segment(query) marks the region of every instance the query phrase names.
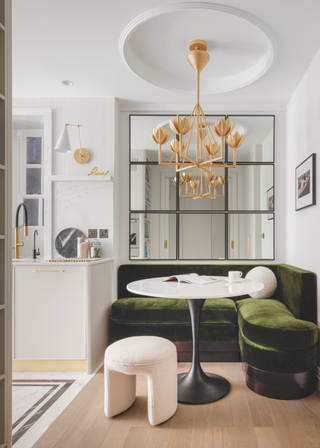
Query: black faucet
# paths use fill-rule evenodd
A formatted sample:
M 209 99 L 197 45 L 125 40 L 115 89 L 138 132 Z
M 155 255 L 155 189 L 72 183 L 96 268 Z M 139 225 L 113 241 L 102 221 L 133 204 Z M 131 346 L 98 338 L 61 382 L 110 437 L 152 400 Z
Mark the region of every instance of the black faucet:
M 34 232 L 34 244 L 33 255 L 33 259 L 34 259 L 38 258 L 36 257 L 40 255 L 40 250 L 38 247 L 38 253 L 36 250 L 36 235 L 38 235 L 38 231 L 36 229 Z

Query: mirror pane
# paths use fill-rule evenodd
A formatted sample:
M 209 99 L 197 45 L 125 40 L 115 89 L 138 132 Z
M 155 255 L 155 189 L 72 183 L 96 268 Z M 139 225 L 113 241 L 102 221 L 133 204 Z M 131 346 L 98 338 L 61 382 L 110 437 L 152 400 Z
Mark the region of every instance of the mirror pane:
M 231 124 L 235 123 L 234 133 L 236 130 L 241 134 L 245 134 L 245 141 L 241 147 L 236 152 L 237 161 L 264 162 L 273 162 L 274 146 L 274 117 L 270 116 L 229 116 Z M 228 160 L 231 162 L 233 158 L 233 149 L 228 147 Z
M 131 116 L 130 119 L 130 145 L 131 148 L 130 161 L 141 161 L 158 162 L 158 145 L 151 139 L 149 132 L 151 133 L 155 127 L 167 130 L 168 135 L 170 135 L 170 142 L 178 136 L 170 129 L 169 120 L 173 120 L 177 116 L 173 114 L 171 115 Z M 195 126 L 194 126 L 190 142 L 188 157 L 195 161 L 196 155 L 196 141 Z M 173 153 L 169 148 L 168 143 L 162 146 L 162 161 L 168 162 L 172 159 Z M 217 116 L 208 116 L 205 117 L 210 125 L 214 125 L 217 118 L 221 119 L 221 118 L 225 119 L 225 115 Z M 183 142 L 187 143 L 189 137 L 189 133 L 183 136 Z M 220 139 L 214 134 L 215 139 L 220 144 Z M 179 115 L 182 119 L 187 116 L 189 119 L 189 115 Z M 211 140 L 213 143 L 213 139 L 211 136 Z
M 265 260 L 270 260 L 274 259 L 274 235 L 273 214 L 230 214 L 228 226 L 229 232 L 228 239 L 229 259 L 237 259 L 254 260 L 258 259 Z
M 176 214 L 160 214 L 130 213 L 130 259 L 176 259 Z
M 131 175 L 131 199 L 130 210 L 176 210 L 176 186 L 173 182 L 175 175 L 175 167 L 152 165 L 130 165 Z
M 228 176 L 229 180 L 228 187 L 228 210 L 269 210 L 270 191 L 273 185 L 273 165 L 237 165 L 236 168 L 230 169 L 228 171 Z
M 180 220 L 179 228 L 180 248 L 179 259 L 225 259 L 225 214 L 196 214 L 179 214 L 179 222 Z
M 193 191 L 189 185 L 185 183 L 181 187 L 181 193 L 179 201 L 180 206 L 180 210 L 225 210 L 225 197 L 224 192 L 225 188 L 221 184 L 215 189 L 211 186 L 207 189 L 206 185 L 205 187 L 206 182 L 203 178 L 203 194 L 210 193 L 210 196 L 216 194 L 216 199 L 206 198 L 197 198 L 183 197 L 182 195 L 188 194 L 188 192 L 193 193 Z M 216 167 L 211 170 L 216 174 L 215 180 L 219 179 L 219 177 L 225 176 L 226 170 L 223 168 L 216 168 Z M 194 176 L 196 171 L 195 169 L 191 169 L 186 171 L 187 172 Z M 200 193 L 200 186 L 199 186 L 195 193 Z M 197 178 L 201 181 L 200 177 Z

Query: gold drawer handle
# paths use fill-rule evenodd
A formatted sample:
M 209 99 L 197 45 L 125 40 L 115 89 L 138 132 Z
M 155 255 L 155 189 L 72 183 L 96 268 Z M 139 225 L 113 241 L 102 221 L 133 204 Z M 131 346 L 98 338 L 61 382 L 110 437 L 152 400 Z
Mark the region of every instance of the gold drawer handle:
M 60 273 L 65 271 L 63 270 L 49 270 L 51 271 L 45 270 L 35 270 L 31 272 L 36 273 Z

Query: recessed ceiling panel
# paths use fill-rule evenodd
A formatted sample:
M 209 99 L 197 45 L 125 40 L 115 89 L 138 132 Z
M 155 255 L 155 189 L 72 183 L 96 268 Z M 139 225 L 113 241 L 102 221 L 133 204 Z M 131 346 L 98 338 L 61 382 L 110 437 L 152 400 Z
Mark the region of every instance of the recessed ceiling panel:
M 236 9 L 215 4 L 205 3 L 180 3 L 180 4 L 163 7 L 150 11 L 138 17 L 129 24 L 122 33 L 120 40 L 120 51 L 123 59 L 130 69 L 141 78 L 156 86 L 171 90 L 188 92 L 196 90 L 196 77 L 194 71 L 187 61 L 186 56 L 189 51 L 189 44 L 192 40 L 201 39 L 207 42 L 210 61 L 201 74 L 201 93 L 209 94 L 226 92 L 241 88 L 260 78 L 270 67 L 276 57 L 277 47 L 276 41 L 270 30 L 261 22 L 248 14 Z

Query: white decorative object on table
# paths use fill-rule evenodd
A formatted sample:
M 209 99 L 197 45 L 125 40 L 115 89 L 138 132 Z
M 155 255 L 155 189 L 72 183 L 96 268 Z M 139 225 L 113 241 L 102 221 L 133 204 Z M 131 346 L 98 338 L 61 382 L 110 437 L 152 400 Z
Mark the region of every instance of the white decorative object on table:
M 247 279 L 254 280 L 258 281 L 264 284 L 264 288 L 260 291 L 249 294 L 252 298 L 263 299 L 271 297 L 274 293 L 277 287 L 277 280 L 275 275 L 270 269 L 265 267 L 260 266 L 256 267 L 249 271 L 245 278 Z
M 169 340 L 154 336 L 137 336 L 120 340 L 110 345 L 105 352 L 105 413 L 107 417 L 112 417 L 127 410 L 135 401 L 136 391 L 136 374 L 148 376 L 148 418 L 151 425 L 157 425 L 169 419 L 176 412 L 177 406 L 177 355 L 175 345 Z

